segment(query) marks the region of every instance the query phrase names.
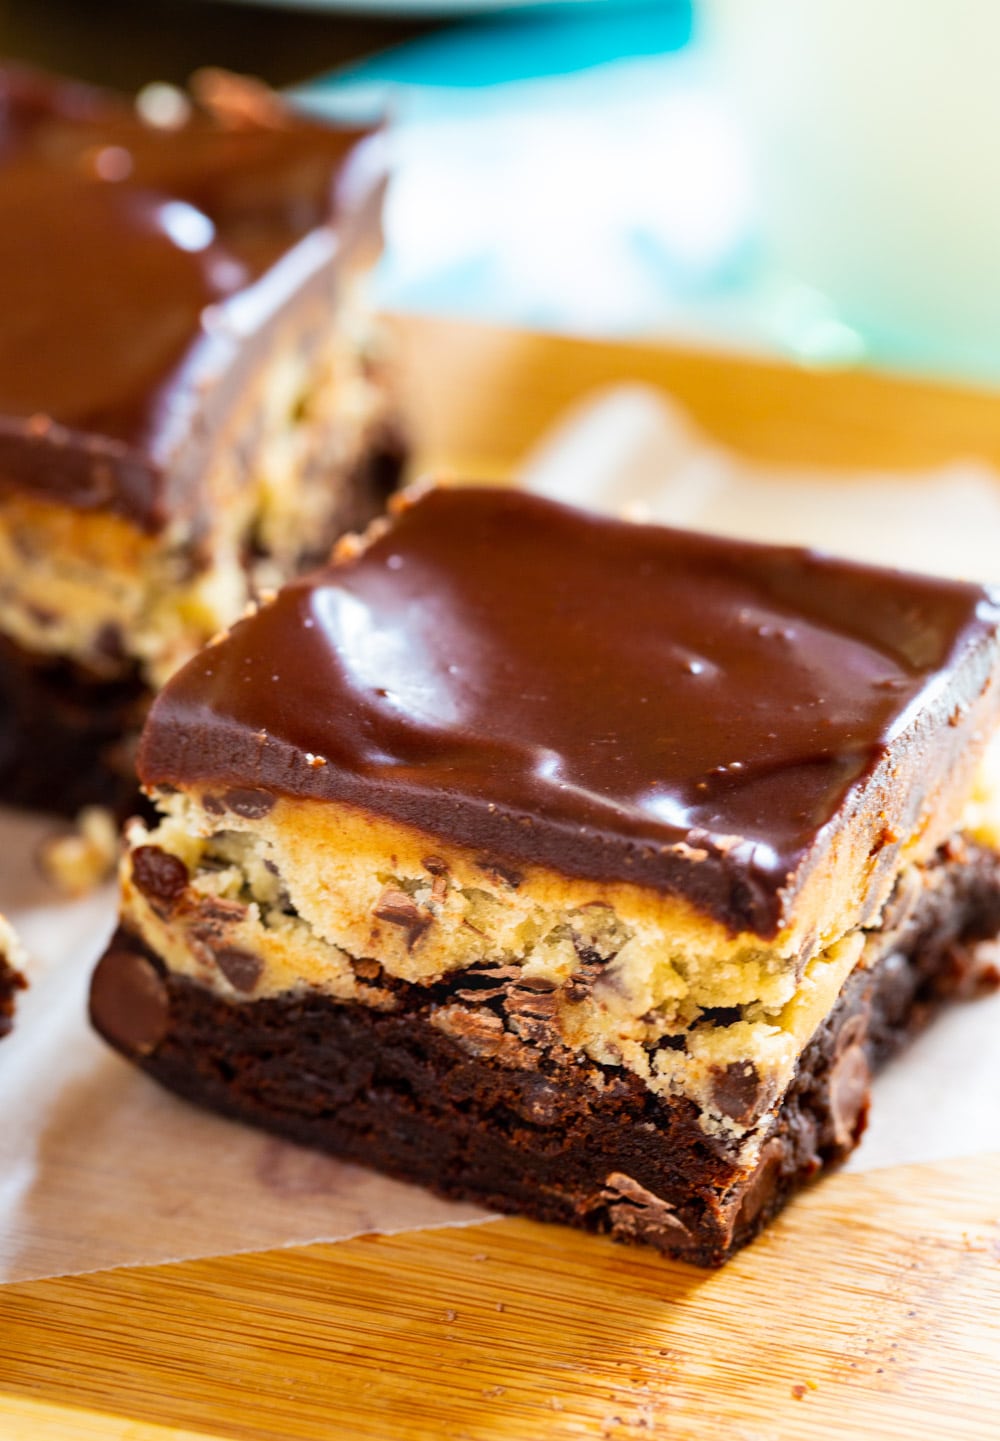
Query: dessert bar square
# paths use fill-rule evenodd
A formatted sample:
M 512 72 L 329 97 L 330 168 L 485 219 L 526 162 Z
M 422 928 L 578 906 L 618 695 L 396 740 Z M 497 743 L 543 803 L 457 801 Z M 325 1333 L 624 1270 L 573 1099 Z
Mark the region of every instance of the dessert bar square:
M 335 537 L 372 519 L 397 480 L 401 457 L 386 380 L 362 297 L 362 281 L 377 251 L 381 172 L 378 136 L 341 130 L 294 111 L 259 84 L 212 71 L 196 77 L 192 94 L 152 85 L 134 101 L 9 66 L 0 70 L 0 702 L 0 798 L 72 813 L 88 801 L 129 799 L 136 791 L 131 747 L 151 692 L 187 657 L 242 612 L 250 596 L 324 557 Z
M 135 823 L 124 867 L 121 924 L 92 980 L 91 1018 L 109 1042 L 179 1094 L 295 1138 L 484 1205 L 648 1243 L 700 1264 L 717 1265 L 756 1233 L 804 1180 L 852 1150 L 864 1128 L 872 1070 L 947 997 L 987 982 L 1000 914 L 1000 862 L 987 745 L 997 728 L 1000 602 L 986 589 L 863 566 L 813 553 L 601 519 L 511 490 L 438 489 L 407 497 L 361 541 L 342 542 L 330 567 L 292 584 L 176 674 L 153 706 L 140 749 L 140 774 L 163 816 L 153 831 Z

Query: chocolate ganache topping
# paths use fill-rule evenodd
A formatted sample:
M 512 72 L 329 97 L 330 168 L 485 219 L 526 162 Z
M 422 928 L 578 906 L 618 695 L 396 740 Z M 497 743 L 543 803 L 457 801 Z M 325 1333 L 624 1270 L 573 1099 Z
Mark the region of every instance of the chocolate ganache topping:
M 74 507 L 114 509 L 150 530 L 164 524 L 197 480 L 197 455 L 181 466 L 178 455 L 209 432 L 214 403 L 224 402 L 232 371 L 253 362 L 254 342 L 287 298 L 329 276 L 335 248 L 330 230 L 334 180 L 359 138 L 359 132 L 338 130 L 297 115 L 254 83 L 218 76 L 198 102 L 172 91 L 176 113 L 165 123 L 147 119 L 141 108 L 116 96 L 12 66 L 0 69 L 0 487 L 47 493 Z
M 284 589 L 276 600 L 187 664 L 155 703 L 142 743 L 139 774 L 146 784 L 261 787 L 276 794 L 346 801 L 486 852 L 596 880 L 626 880 L 680 893 L 732 926 L 770 936 L 783 923 L 783 891 L 822 832 L 890 752 L 895 767 L 901 746 L 967 744 L 950 720 L 985 691 L 996 663 L 1000 603 L 985 589 L 848 563 L 805 550 L 743 543 L 659 527 L 610 521 L 514 491 L 437 488 L 412 503 L 359 554 Z

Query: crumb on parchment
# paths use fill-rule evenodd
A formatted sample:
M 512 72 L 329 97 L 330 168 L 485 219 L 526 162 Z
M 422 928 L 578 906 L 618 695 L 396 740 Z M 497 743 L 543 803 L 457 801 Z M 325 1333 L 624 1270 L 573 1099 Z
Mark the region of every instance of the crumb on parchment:
M 62 894 L 72 897 L 83 895 L 112 877 L 119 854 L 119 835 L 112 813 L 103 807 L 89 806 L 81 810 L 71 828 L 52 835 L 41 843 L 38 853 L 38 865 L 45 878 Z

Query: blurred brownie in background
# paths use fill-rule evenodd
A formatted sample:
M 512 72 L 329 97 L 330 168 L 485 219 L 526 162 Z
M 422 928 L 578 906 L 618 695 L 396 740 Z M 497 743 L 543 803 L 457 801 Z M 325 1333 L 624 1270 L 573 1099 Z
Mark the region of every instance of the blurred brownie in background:
M 385 371 L 362 295 L 362 283 L 378 251 L 383 172 L 379 134 L 336 128 L 296 111 L 259 83 L 215 71 L 200 73 L 188 92 L 151 84 L 134 100 L 16 67 L 0 70 L 0 666 L 0 799 L 67 813 L 93 801 L 125 806 L 135 791 L 130 749 L 151 695 L 184 660 L 238 615 L 255 595 L 324 557 L 335 537 L 375 516 L 399 477 L 402 450 Z

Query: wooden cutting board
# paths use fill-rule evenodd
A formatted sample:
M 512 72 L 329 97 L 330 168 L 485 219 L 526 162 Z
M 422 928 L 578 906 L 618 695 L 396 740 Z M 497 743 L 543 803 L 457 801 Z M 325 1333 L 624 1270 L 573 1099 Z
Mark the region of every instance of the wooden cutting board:
M 768 1233 L 720 1273 L 707 1273 L 566 1231 L 514 1221 L 17 1285 L 0 1289 L 0 1436 L 6 1441 L 150 1441 L 193 1437 L 480 1441 L 721 1437 L 740 1441 L 827 1437 L 988 1438 L 1000 1436 L 1000 1156 L 831 1178 L 801 1197 Z M 608 346 L 410 319 L 397 324 L 426 466 L 473 475 L 502 476 L 565 406 L 600 385 L 633 378 L 670 389 L 708 432 L 760 459 L 851 465 L 924 465 L 975 452 L 1000 463 L 997 399 L 985 394 L 854 374 L 824 375 L 646 346 Z

